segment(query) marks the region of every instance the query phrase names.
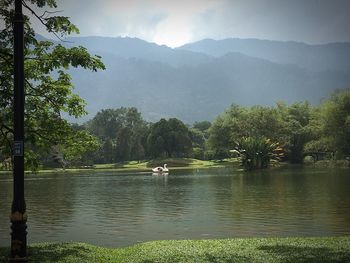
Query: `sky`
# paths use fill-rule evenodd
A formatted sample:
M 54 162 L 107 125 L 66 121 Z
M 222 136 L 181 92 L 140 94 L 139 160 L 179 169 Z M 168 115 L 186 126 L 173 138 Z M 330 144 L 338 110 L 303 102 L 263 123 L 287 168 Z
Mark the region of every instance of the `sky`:
M 57 0 L 58 10 L 62 10 L 61 15 L 69 16 L 72 22 L 78 26 L 81 36 L 136 37 L 151 42 L 172 47 L 176 47 L 192 42 L 207 38 L 217 39 L 234 38 L 252 38 L 287 41 L 295 41 L 313 44 L 320 44 L 332 42 L 350 42 L 350 0 L 99 0 Z M 45 35 L 43 27 L 34 22 L 36 28 L 38 32 Z

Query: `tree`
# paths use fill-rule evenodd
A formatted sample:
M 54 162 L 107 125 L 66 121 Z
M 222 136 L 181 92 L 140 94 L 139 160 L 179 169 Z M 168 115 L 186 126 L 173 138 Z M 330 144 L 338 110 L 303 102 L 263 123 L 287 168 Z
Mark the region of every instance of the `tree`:
M 77 27 L 70 22 L 68 17 L 56 16 L 54 12 L 44 12 L 40 15 L 34 10 L 40 10 L 44 8 L 57 8 L 56 0 L 32 0 L 23 2 L 23 6 L 31 12 L 31 17 L 25 16 L 25 92 L 26 96 L 25 113 L 26 153 L 25 157 L 27 165 L 36 164 L 40 156 L 48 153 L 54 147 L 58 147 L 69 158 L 79 155 L 87 149 L 97 148 L 97 141 L 85 131 L 75 131 L 70 123 L 62 117 L 62 112 L 77 118 L 87 113 L 84 108 L 85 103 L 78 95 L 74 94 L 70 76 L 66 71 L 71 67 L 80 67 L 94 71 L 105 68 L 99 56 L 91 56 L 83 46 L 67 48 L 60 43 L 56 44 L 50 41 L 40 41 L 36 39 L 34 30 L 31 26 L 31 19 L 38 19 L 48 30 L 60 39 L 74 32 L 79 33 Z M 0 19 L 4 21 L 4 27 L 0 32 L 0 90 L 1 94 L 0 101 L 0 150 L 2 155 L 10 156 L 11 152 L 11 142 L 13 138 L 13 116 L 12 111 L 13 97 L 13 34 L 12 21 L 14 13 L 13 8 L 13 1 L 3 0 L 0 3 Z
M 149 152 L 153 157 L 158 157 L 162 156 L 171 157 L 180 157 L 188 155 L 192 149 L 192 145 L 190 132 L 186 125 L 176 118 L 172 118 L 168 120 L 162 119 L 158 122 L 152 125 L 150 129 L 150 133 L 148 137 L 147 141 Z
M 141 142 L 141 138 L 137 138 L 135 142 L 133 144 L 131 148 L 131 156 L 132 160 L 136 160 L 139 161 L 145 158 L 145 149 Z
M 132 131 L 130 127 L 122 127 L 117 131 L 116 146 L 116 160 L 119 161 L 125 161 L 130 160 L 131 149 L 132 143 Z
M 196 122 L 193 124 L 193 128 L 203 132 L 205 132 L 210 128 L 211 124 L 209 121 L 199 121 L 201 122 Z
M 214 158 L 224 158 L 228 156 L 230 151 L 234 146 L 234 141 L 232 141 L 232 136 L 237 132 L 239 132 L 243 129 L 239 126 L 242 124 L 242 120 L 247 113 L 247 111 L 245 108 L 238 105 L 233 105 L 226 110 L 216 118 L 209 129 L 209 133 L 208 144 L 209 148 L 214 152 Z
M 312 109 L 308 102 L 298 103 L 294 103 L 288 106 L 286 104 L 279 102 L 281 103 L 277 103 L 277 108 L 279 113 L 281 117 L 283 127 L 280 136 L 279 141 L 284 144 L 284 146 L 286 153 L 286 158 L 293 163 L 302 163 L 304 155 L 304 148 L 306 144 L 314 137 L 313 132 L 314 128 L 311 123 Z
M 350 155 L 350 89 L 343 90 L 337 91 L 331 95 L 330 99 L 326 101 L 321 105 L 320 110 L 321 127 L 322 127 L 320 139 L 319 140 L 327 141 L 328 147 L 336 151 L 336 158 L 340 159 Z
M 248 108 L 236 105 L 233 105 L 229 108 L 214 121 L 209 130 L 209 137 L 208 141 L 210 148 L 214 151 L 217 158 L 223 158 L 229 156 L 229 151 L 235 147 L 235 142 L 244 137 L 265 137 L 277 141 L 281 132 L 281 123 L 276 109 L 271 107 L 255 106 Z
M 216 152 L 226 152 L 234 147 L 235 142 L 245 137 L 250 138 L 264 137 L 269 139 L 282 145 L 286 153 L 285 157 L 294 163 L 301 163 L 303 160 L 304 148 L 305 144 L 313 138 L 313 129 L 310 124 L 312 107 L 307 102 L 301 103 L 295 103 L 289 106 L 279 101 L 277 107 L 255 106 L 249 108 L 233 105 L 216 119 L 209 130 L 209 146 Z
M 117 131 L 119 127 L 121 127 L 120 115 L 124 114 L 122 109 L 103 109 L 97 113 L 92 120 L 88 121 L 85 125 L 89 131 L 97 137 L 104 141 L 110 139 L 115 139 L 117 135 L 116 131 Z
M 208 121 L 204 121 L 200 122 L 195 122 L 190 130 L 192 144 L 193 146 L 192 157 L 198 159 L 205 159 L 206 146 L 206 142 L 209 136 L 209 131 L 208 131 L 211 125 L 212 124 Z
M 126 108 L 125 106 L 117 109 L 104 109 L 98 112 L 92 120 L 88 121 L 85 125 L 88 130 L 93 134 L 98 137 L 103 145 L 109 140 L 114 146 L 113 149 L 113 157 L 112 159 L 106 156 L 105 160 L 123 161 L 132 160 L 139 160 L 144 157 L 146 144 L 142 144 L 147 139 L 143 138 L 147 135 L 148 128 L 146 123 L 142 118 L 141 114 L 135 107 Z M 101 151 L 103 155 L 106 151 Z
M 280 160 L 281 157 L 283 157 L 283 150 L 278 143 L 272 143 L 270 140 L 263 137 L 245 137 L 240 139 L 236 142 L 235 151 L 239 152 L 242 165 L 246 170 L 250 170 L 267 168 L 270 163 L 270 160 L 273 159 Z
M 114 147 L 112 140 L 110 139 L 108 139 L 102 143 L 101 155 L 103 156 L 99 156 L 99 158 L 103 159 L 98 161 L 105 163 L 110 163 L 114 162 L 115 158 L 114 150 L 115 146 Z

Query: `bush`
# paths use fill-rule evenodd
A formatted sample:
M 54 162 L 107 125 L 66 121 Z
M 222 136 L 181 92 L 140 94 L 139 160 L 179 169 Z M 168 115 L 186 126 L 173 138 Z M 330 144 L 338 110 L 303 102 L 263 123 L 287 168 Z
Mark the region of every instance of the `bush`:
M 283 150 L 278 143 L 272 143 L 270 140 L 263 137 L 246 137 L 236 142 L 235 150 L 240 154 L 240 158 L 242 166 L 247 170 L 251 170 L 258 169 L 267 168 L 269 164 L 271 159 L 281 160 L 279 159 L 284 156 Z

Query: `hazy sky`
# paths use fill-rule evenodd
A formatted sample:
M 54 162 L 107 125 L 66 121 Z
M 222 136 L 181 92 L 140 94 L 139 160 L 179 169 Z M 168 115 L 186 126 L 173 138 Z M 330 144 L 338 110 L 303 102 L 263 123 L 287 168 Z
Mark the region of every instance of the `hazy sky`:
M 300 41 L 308 43 L 321 43 L 345 41 L 350 41 L 350 0 L 99 0 L 57 0 L 60 10 L 64 10 L 61 15 L 67 15 L 80 29 L 82 37 L 91 35 L 116 37 L 121 36 L 137 37 L 149 41 L 174 47 L 205 38 L 221 39 L 226 38 L 255 38 L 277 40 L 287 40 Z M 39 33 L 44 32 L 40 28 Z

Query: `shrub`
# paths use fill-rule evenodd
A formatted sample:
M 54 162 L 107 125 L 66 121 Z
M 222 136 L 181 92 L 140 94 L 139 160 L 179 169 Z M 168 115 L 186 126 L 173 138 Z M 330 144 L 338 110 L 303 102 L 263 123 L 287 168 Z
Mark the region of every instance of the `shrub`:
M 264 137 L 245 137 L 235 143 L 236 145 L 234 152 L 238 152 L 239 153 L 242 166 L 247 170 L 251 170 L 258 169 L 267 168 L 269 164 L 271 159 L 279 160 L 284 155 L 282 147 L 280 147 L 278 143 L 274 143 Z

